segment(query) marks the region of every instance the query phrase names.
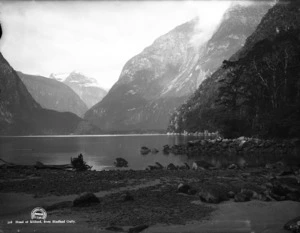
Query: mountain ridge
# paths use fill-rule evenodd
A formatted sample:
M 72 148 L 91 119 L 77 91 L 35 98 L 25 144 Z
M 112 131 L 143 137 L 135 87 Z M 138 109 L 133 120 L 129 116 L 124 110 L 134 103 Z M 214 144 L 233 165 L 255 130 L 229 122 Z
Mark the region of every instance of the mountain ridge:
M 194 46 L 191 42 L 195 35 L 195 30 L 197 22 L 194 18 L 193 20 L 178 26 L 169 32 L 156 39 L 153 44 L 147 47 L 139 54 L 128 60 L 123 68 L 118 81 L 111 89 L 104 99 L 89 110 L 85 115 L 85 119 L 107 130 L 129 130 L 140 128 L 143 130 L 166 130 L 170 117 L 176 108 L 186 101 L 191 94 L 196 90 L 198 85 L 215 69 L 222 64 L 222 59 L 227 57 L 226 51 L 232 55 L 244 42 L 246 36 L 236 39 L 227 37 L 227 41 L 234 41 L 220 52 L 220 48 L 214 47 L 210 52 L 205 46 L 207 42 L 204 41 L 202 45 Z M 246 21 L 242 26 L 248 35 L 252 33 L 259 22 L 259 20 L 267 10 L 267 6 L 262 7 L 251 6 Z M 237 14 L 242 16 L 244 12 L 242 7 L 235 7 Z M 216 43 L 224 42 L 224 35 L 221 39 L 215 38 Z M 209 61 L 208 57 L 214 51 L 214 58 Z M 235 20 L 235 24 L 229 27 L 234 29 L 236 24 L 240 24 L 238 20 Z M 221 22 L 214 34 L 223 27 Z M 205 65 L 201 64 L 205 61 Z
M 54 79 L 65 84 L 71 88 L 81 99 L 87 106 L 89 108 L 101 101 L 103 98 L 107 93 L 105 89 L 101 87 L 97 80 L 93 78 L 85 76 L 85 75 L 77 71 L 73 71 L 70 73 L 65 73 L 57 75 L 53 74 L 55 73 L 50 74 L 49 78 Z
M 53 110 L 43 109 L 34 99 L 28 91 L 24 83 L 22 82 L 17 73 L 10 65 L 7 60 L 3 56 L 0 52 L 0 135 L 27 135 L 64 134 L 62 135 L 71 134 L 83 134 L 97 132 L 101 131 L 76 115 L 68 112 L 61 113 Z
M 54 110 L 61 112 L 71 112 L 79 116 L 79 117 L 83 117 L 84 114 L 88 109 L 84 102 L 80 98 L 72 89 L 63 83 L 58 81 L 41 76 L 35 75 L 25 74 L 19 71 L 17 73 L 23 82 L 34 99 L 44 108 Z

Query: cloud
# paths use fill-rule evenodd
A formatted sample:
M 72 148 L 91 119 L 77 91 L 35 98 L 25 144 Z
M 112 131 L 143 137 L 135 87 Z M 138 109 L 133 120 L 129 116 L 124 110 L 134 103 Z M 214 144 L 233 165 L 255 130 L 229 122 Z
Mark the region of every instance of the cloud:
M 219 2 L 199 1 L 190 2 L 186 1 L 127 1 L 116 1 L 112 2 L 106 1 L 87 1 L 64 2 L 54 1 L 44 2 L 28 1 L 22 2 L 18 1 L 0 2 L 0 18 L 4 33 L 0 43 L 1 51 L 15 69 L 26 73 L 43 75 L 48 77 L 51 73 L 70 72 L 75 69 L 89 76 L 96 78 L 105 88 L 109 88 L 116 82 L 125 63 L 132 57 L 139 53 L 146 47 L 152 44 L 155 39 L 176 27 L 198 16 L 200 20 L 196 30 L 201 38 L 212 34 L 211 30 L 220 18 L 222 11 L 226 10 L 226 4 Z
M 231 1 L 204 1 L 200 7 L 195 6 L 194 8 L 196 12 L 198 20 L 198 22 L 195 26 L 194 30 L 195 34 L 191 40 L 192 41 L 190 41 L 192 45 L 198 47 L 204 43 L 205 42 L 209 40 L 217 28 L 225 12 L 231 4 Z M 191 5 L 197 4 L 195 2 L 191 2 Z

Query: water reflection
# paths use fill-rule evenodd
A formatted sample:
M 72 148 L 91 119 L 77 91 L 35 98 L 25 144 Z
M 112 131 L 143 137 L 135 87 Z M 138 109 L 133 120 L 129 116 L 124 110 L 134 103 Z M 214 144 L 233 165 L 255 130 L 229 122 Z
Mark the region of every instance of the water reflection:
M 218 167 L 223 167 L 232 163 L 241 164 L 246 163 L 251 166 L 263 165 L 269 162 L 275 162 L 280 160 L 284 160 L 292 162 L 296 161 L 294 157 L 275 155 L 258 155 L 240 156 L 226 155 L 222 156 L 218 155 L 192 155 L 188 157 L 187 155 L 175 155 L 171 154 L 167 155 L 163 154 L 162 150 L 164 145 L 184 144 L 188 141 L 198 139 L 193 136 L 165 135 L 153 135 L 141 136 L 142 135 L 129 136 L 123 135 L 119 136 L 68 137 L 18 137 L 0 138 L 0 158 L 13 163 L 22 164 L 33 164 L 38 161 L 48 164 L 65 164 L 70 163 L 70 158 L 78 156 L 81 152 L 84 156 L 84 160 L 96 170 L 102 170 L 106 168 L 112 169 L 115 158 L 120 157 L 125 158 L 129 163 L 129 168 L 134 169 L 144 169 L 149 165 L 154 165 L 156 161 L 166 166 L 170 163 L 177 165 L 181 165 L 186 162 L 191 165 L 194 160 L 204 160 Z M 156 154 L 140 155 L 140 149 L 143 145 L 151 149 L 155 148 L 160 151 Z

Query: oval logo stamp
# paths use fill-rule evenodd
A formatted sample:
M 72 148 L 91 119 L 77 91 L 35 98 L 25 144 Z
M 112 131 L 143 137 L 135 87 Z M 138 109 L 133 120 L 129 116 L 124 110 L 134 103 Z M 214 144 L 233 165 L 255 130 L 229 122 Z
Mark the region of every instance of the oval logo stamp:
M 46 210 L 40 207 L 38 207 L 34 208 L 31 212 L 31 219 L 39 219 L 37 220 L 45 219 L 47 218 L 47 214 Z

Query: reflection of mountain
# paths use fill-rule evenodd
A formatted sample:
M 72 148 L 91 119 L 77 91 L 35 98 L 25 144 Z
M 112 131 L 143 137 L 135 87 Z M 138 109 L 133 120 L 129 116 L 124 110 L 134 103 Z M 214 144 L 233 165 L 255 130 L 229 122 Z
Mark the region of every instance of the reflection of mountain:
M 58 81 L 62 82 L 71 88 L 82 100 L 87 106 L 89 108 L 96 104 L 96 103 L 100 102 L 107 93 L 107 91 L 100 87 L 96 79 L 89 77 L 87 77 L 80 73 L 75 71 L 71 72 L 72 73 L 52 74 L 51 73 L 50 78 L 55 79 Z
M 204 42 L 196 48 L 191 42 L 195 39 L 198 18 L 177 27 L 171 31 L 155 40 L 151 46 L 145 48 L 143 52 L 130 59 L 124 66 L 118 81 L 112 88 L 104 99 L 93 107 L 85 114 L 85 118 L 102 128 L 106 130 L 132 131 L 139 130 L 145 131 L 156 130 L 166 130 L 170 116 L 175 109 L 187 100 L 188 96 L 195 91 L 197 87 L 207 75 L 213 72 L 220 66 L 222 61 L 237 51 L 243 44 L 248 36 L 252 33 L 269 6 L 265 5 L 253 5 L 245 7 L 236 5 L 229 9 L 219 27 L 207 44 Z
M 30 75 L 24 74 L 20 72 L 17 72 L 19 76 L 34 99 L 44 108 L 54 110 L 61 112 L 70 112 L 74 113 L 79 116 L 82 117 L 87 110 L 87 106 L 85 104 L 73 90 L 65 84 L 52 79 L 47 78 L 40 76 Z
M 228 61 L 224 62 L 223 67 L 219 69 L 203 82 L 187 103 L 181 106 L 171 119 L 169 130 L 180 132 L 184 130 L 190 131 L 219 130 L 227 137 L 234 137 L 242 135 L 257 135 L 271 137 L 299 137 L 300 127 L 299 119 L 300 99 L 299 93 L 300 88 L 299 84 L 300 70 L 299 66 L 300 42 L 300 2 L 292 2 L 281 1 L 270 9 L 251 36 L 247 38 L 245 45 Z
M 74 114 L 72 113 L 62 113 L 51 110 L 43 109 L 32 97 L 19 77 L 17 73 L 9 64 L 0 53 L 0 129 L 0 135 L 6 135 L 11 134 L 15 135 L 26 134 L 68 134 L 76 132 L 77 133 L 86 133 L 94 131 L 93 127 Z

